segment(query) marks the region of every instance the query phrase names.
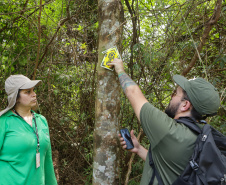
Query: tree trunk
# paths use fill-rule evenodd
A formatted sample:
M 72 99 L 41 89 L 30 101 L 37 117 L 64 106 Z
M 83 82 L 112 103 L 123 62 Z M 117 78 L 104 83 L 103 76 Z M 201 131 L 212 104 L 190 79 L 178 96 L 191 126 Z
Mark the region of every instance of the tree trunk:
M 122 5 L 120 0 L 98 0 L 98 4 L 99 10 L 98 9 L 99 19 L 99 43 L 98 50 L 97 83 L 95 109 L 95 125 L 94 136 L 93 179 L 93 184 L 98 185 L 107 185 L 112 184 L 119 185 L 119 163 L 118 158 L 119 154 L 118 127 L 118 116 L 120 108 L 120 88 L 119 84 L 118 79 L 114 71 L 111 71 L 100 67 L 102 61 L 104 56 L 102 52 L 114 46 L 120 51 L 121 46 L 122 26 L 123 12 Z

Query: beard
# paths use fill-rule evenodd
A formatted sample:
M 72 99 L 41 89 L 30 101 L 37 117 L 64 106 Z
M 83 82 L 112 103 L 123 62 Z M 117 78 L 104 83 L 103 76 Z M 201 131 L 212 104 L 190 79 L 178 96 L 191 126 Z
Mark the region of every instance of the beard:
M 169 103 L 170 104 L 166 107 L 165 112 L 170 118 L 174 119 L 175 116 L 178 110 L 180 104 L 179 103 L 175 105 L 173 105 Z

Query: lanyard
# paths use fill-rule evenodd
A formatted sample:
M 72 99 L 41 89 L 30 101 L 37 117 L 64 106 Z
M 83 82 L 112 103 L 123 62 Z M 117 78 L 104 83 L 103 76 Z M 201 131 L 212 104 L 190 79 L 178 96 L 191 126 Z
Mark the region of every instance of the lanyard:
M 34 120 L 35 124 L 35 131 L 32 126 L 32 128 L 36 136 L 37 140 L 37 147 L 36 152 L 39 153 L 40 146 L 39 139 L 38 130 L 36 120 L 33 112 L 32 115 L 32 116 Z M 14 108 L 13 110 L 14 112 L 25 121 L 23 117 L 21 116 L 20 115 Z

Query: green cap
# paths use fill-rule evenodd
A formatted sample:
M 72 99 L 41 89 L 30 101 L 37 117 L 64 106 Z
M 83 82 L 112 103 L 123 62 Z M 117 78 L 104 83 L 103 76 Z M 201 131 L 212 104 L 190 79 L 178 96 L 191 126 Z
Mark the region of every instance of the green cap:
M 189 80 L 188 80 L 184 77 L 180 75 L 174 75 L 173 78 L 176 83 L 183 89 L 185 90 L 193 106 L 197 111 L 197 112 L 203 116 L 206 115 L 213 115 L 217 113 L 218 109 L 220 106 L 220 99 L 219 94 L 216 88 L 211 84 L 202 78 L 196 78 Z

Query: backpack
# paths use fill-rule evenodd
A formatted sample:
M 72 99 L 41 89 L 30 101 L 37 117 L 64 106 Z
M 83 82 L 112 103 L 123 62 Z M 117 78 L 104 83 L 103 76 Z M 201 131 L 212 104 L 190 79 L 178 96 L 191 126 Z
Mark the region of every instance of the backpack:
M 180 117 L 179 119 L 175 119 L 178 123 L 182 123 L 198 135 L 193 153 L 191 157 L 189 162 L 180 176 L 176 180 L 172 185 L 226 185 L 226 136 L 225 136 L 208 124 L 205 124 L 202 129 L 194 123 L 197 123 L 193 118 L 185 117 Z M 149 185 L 152 185 L 155 177 L 157 178 L 159 185 L 164 185 L 162 180 L 156 168 L 152 159 L 151 148 L 150 146 L 149 151 L 149 163 L 153 170 L 153 174 L 151 179 Z M 205 120 L 201 122 L 206 123 Z

